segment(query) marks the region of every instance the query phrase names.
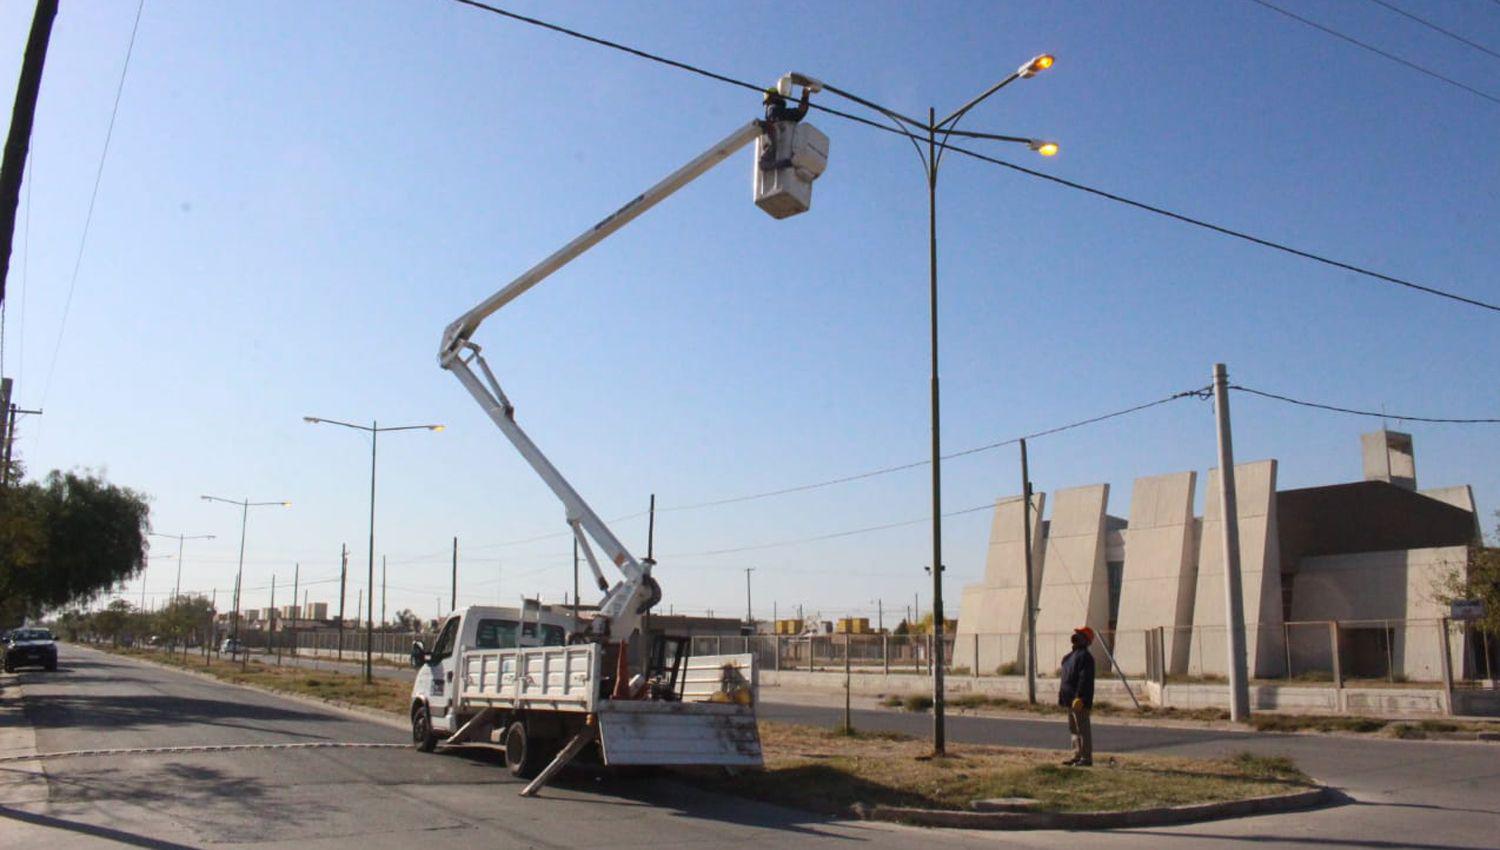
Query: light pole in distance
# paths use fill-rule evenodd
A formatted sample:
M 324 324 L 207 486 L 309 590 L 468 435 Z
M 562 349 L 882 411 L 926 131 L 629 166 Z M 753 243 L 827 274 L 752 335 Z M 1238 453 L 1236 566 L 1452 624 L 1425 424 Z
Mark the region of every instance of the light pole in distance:
M 373 561 L 375 526 L 376 471 L 378 436 L 381 432 L 417 430 L 441 431 L 446 427 L 441 424 L 413 425 L 389 427 L 380 427 L 375 420 L 368 426 L 311 416 L 303 416 L 304 421 L 311 424 L 331 424 L 369 433 L 371 440 L 370 499 L 369 512 L 368 589 L 366 596 L 367 613 L 364 680 L 367 685 L 373 682 L 372 658 L 374 597 L 374 565 Z
M 235 646 L 241 652 L 242 666 L 248 666 L 248 654 L 240 644 L 238 632 L 240 617 L 240 601 L 248 511 L 248 507 L 271 506 L 289 507 L 291 502 L 287 500 L 252 502 L 247 499 L 235 500 L 216 496 L 202 495 L 202 500 L 239 506 L 242 510 L 242 522 L 237 571 L 233 596 L 232 625 L 231 635 Z

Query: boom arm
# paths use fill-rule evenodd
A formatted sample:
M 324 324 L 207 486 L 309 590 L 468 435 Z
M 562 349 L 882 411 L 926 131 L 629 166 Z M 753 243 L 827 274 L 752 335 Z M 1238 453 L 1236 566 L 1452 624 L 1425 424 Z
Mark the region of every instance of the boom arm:
M 514 408 L 482 356 L 480 347 L 469 340 L 483 321 L 547 277 L 747 145 L 766 135 L 768 153 L 777 154 L 776 135 L 793 136 L 796 122 L 805 114 L 808 92 L 822 88 L 816 80 L 789 74 L 767 95 L 768 119 L 748 122 L 565 245 L 451 323 L 444 331 L 439 356 L 440 365 L 453 373 L 564 505 L 568 524 L 581 545 L 599 587 L 606 594 L 588 631 L 598 638 L 627 639 L 637 626 L 641 615 L 659 600 L 662 592 L 650 574 L 651 563 L 638 561 L 625 547 L 515 421 Z M 789 153 L 782 162 L 762 162 L 762 170 L 802 168 L 800 175 L 808 186 L 821 170 L 820 163 L 812 173 L 802 160 L 794 163 Z M 590 537 L 623 575 L 623 579 L 610 587 L 597 562 Z M 784 102 L 792 84 L 803 85 L 802 105 L 790 111 Z M 772 188 L 782 205 L 775 212 L 765 202 L 761 205 L 779 217 L 799 211 L 787 212 L 780 182 Z

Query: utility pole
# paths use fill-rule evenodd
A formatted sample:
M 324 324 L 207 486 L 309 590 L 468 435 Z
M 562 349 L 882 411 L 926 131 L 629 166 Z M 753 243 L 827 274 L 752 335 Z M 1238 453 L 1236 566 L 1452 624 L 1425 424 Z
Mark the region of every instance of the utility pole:
M 754 624 L 751 595 L 751 573 L 757 568 L 753 567 L 744 568 L 746 580 L 746 622 L 753 632 Z
M 450 610 L 456 611 L 457 607 L 457 589 L 458 567 L 458 539 L 455 535 L 453 538 L 452 559 L 451 600 Z
M 9 404 L 3 444 L 3 458 L 0 462 L 0 486 L 8 486 L 12 465 L 13 448 L 15 437 L 15 432 L 18 415 L 42 415 L 43 411 L 39 409 L 33 410 L 20 408 L 13 402 Z M 10 383 L 8 378 L 5 383 Z
M 346 544 L 341 544 L 341 562 L 338 628 L 337 659 L 341 661 L 344 643 L 346 585 L 348 562 L 348 552 Z
M 883 601 L 881 598 L 877 598 L 877 632 L 884 633 L 883 620 Z
M 357 590 L 357 602 L 355 610 L 358 618 L 358 613 L 363 609 L 364 595 L 364 591 L 362 587 Z M 357 622 L 355 626 L 359 626 Z
M 52 27 L 59 5 L 58 0 L 38 0 L 23 58 L 3 160 L 0 164 L 0 303 L 4 303 L 6 279 L 13 249 L 16 213 L 19 202 L 41 80 Z
M 1031 512 L 1032 506 L 1031 483 L 1029 477 L 1028 459 L 1026 439 L 1019 440 L 1022 481 L 1023 517 L 1023 535 L 1026 605 L 1025 611 L 1027 696 L 1029 704 L 1036 704 L 1036 671 L 1035 630 L 1036 598 L 1033 573 L 1032 530 Z
M 296 647 L 297 621 L 299 617 L 306 618 L 306 613 L 305 596 L 303 605 L 301 609 L 297 611 L 298 595 L 298 591 L 300 583 L 300 563 L 294 562 L 294 586 L 292 600 L 292 604 L 294 611 L 291 628 L 293 640 L 293 654 L 296 654 Z
M 1235 479 L 1226 366 L 1218 362 L 1212 370 L 1218 437 L 1220 495 L 1223 535 L 1225 578 L 1227 642 L 1228 649 L 1231 722 L 1245 722 L 1249 716 L 1248 674 Z
M 386 562 L 386 557 L 382 555 L 381 586 L 380 611 L 381 611 L 381 626 L 384 627 L 386 623 L 386 579 L 387 575 Z M 439 609 L 441 606 L 439 599 Z
M 269 639 L 275 647 L 278 667 L 281 662 L 280 644 L 276 639 L 276 617 L 277 613 L 276 604 L 276 574 L 273 572 L 271 584 L 271 590 L 270 605 L 271 615 L 269 625 Z

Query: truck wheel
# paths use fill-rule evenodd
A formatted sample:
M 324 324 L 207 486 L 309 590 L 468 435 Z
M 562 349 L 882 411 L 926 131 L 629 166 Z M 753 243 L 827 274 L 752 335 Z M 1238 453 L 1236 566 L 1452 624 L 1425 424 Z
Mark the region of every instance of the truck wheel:
M 541 741 L 528 735 L 526 728 L 520 720 L 511 724 L 506 733 L 504 740 L 504 748 L 507 767 L 512 775 L 524 779 L 531 779 L 538 775 L 545 766 L 546 762 Z
M 425 752 L 433 752 L 438 742 L 438 737 L 434 734 L 431 721 L 430 708 L 424 703 L 419 703 L 412 711 L 412 732 L 413 744 L 418 751 Z

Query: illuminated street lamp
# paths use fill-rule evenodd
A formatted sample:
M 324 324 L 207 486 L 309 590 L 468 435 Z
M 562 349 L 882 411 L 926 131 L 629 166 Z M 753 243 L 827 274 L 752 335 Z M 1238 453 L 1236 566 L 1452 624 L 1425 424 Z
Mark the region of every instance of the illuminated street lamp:
M 936 186 L 941 159 L 951 137 L 979 139 L 1022 144 L 1045 158 L 1058 153 L 1058 143 L 1033 138 L 956 130 L 957 125 L 967 112 L 1001 89 L 1018 79 L 1029 79 L 1055 65 L 1055 56 L 1043 52 L 939 121 L 931 107 L 925 122 L 914 119 L 825 82 L 825 90 L 872 109 L 888 117 L 913 144 L 922 163 L 929 188 L 929 270 L 930 380 L 932 554 L 933 608 L 933 748 L 936 755 L 945 754 L 944 643 L 945 628 L 942 587 L 942 566 L 940 416 L 939 400 L 936 205 Z M 1027 621 L 1034 615 L 1034 600 L 1028 600 Z
M 366 638 L 364 680 L 367 685 L 373 682 L 373 654 L 374 571 L 373 565 L 375 525 L 376 469 L 378 435 L 383 432 L 394 431 L 425 430 L 440 432 L 446 427 L 441 424 L 435 424 L 381 427 L 374 421 L 368 426 L 311 416 L 303 416 L 304 421 L 311 424 L 331 424 L 369 433 L 371 438 L 371 460 L 370 483 L 368 577 Z

